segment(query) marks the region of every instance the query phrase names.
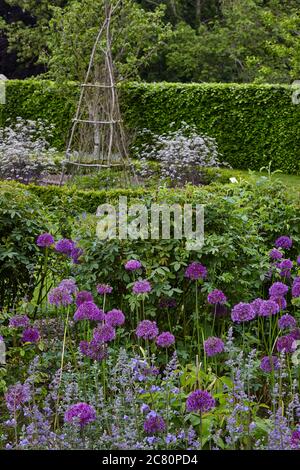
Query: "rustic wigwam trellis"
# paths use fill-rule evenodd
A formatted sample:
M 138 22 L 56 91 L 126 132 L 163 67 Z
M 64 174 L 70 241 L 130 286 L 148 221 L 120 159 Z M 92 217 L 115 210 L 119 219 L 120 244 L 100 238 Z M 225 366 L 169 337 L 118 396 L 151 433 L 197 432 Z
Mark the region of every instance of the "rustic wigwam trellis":
M 101 171 L 105 169 L 119 169 L 124 175 L 123 181 L 128 183 L 131 169 L 127 146 L 127 142 L 124 130 L 119 103 L 115 70 L 112 55 L 112 46 L 111 23 L 114 15 L 121 13 L 122 0 L 105 0 L 105 18 L 95 41 L 84 83 L 81 86 L 81 90 L 76 112 L 72 125 L 70 136 L 66 152 L 66 158 L 64 162 L 61 183 L 63 183 L 66 173 L 71 174 L 81 172 L 88 173 L 94 170 Z

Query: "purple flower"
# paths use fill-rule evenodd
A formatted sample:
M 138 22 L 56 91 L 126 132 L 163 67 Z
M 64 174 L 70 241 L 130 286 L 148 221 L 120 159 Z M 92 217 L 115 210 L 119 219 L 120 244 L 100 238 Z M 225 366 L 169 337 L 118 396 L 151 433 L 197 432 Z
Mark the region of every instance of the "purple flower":
M 209 392 L 200 390 L 196 390 L 190 394 L 187 399 L 186 403 L 186 407 L 187 411 L 192 412 L 198 412 L 202 413 L 210 410 L 215 407 L 215 401 L 213 397 L 211 396 Z
M 153 339 L 157 337 L 159 333 L 159 331 L 157 325 L 155 321 L 146 320 L 142 320 L 139 324 L 136 329 L 136 333 L 137 337 L 145 339 Z
M 110 285 L 106 284 L 98 284 L 96 288 L 98 293 L 98 294 L 103 295 L 110 294 L 113 290 L 113 289 Z
M 200 263 L 198 262 L 192 262 L 187 268 L 185 272 L 185 277 L 190 278 L 188 279 L 195 280 L 202 279 L 206 278 L 207 274 L 207 268 Z
M 54 305 L 58 307 L 61 306 L 65 306 L 69 305 L 73 303 L 73 299 L 71 293 L 70 295 L 69 291 L 64 288 L 60 287 L 56 287 L 51 290 L 48 295 L 48 302 L 52 305 Z
M 299 266 L 300 264 L 300 256 L 298 256 L 297 259 L 297 261 L 296 261 Z
M 279 270 L 280 268 L 280 276 L 283 277 L 290 277 L 292 266 L 293 268 L 293 264 L 291 260 L 289 259 L 284 259 L 276 265 Z
M 76 403 L 78 404 L 71 405 L 66 412 L 64 416 L 65 423 L 70 423 L 79 425 L 82 428 L 90 423 L 94 422 L 96 419 L 96 412 L 94 408 L 86 403 Z
M 100 326 L 94 330 L 93 337 L 94 340 L 98 342 L 106 343 L 114 340 L 116 336 L 116 334 L 115 330 L 111 325 L 105 324 L 101 326 Z
M 275 301 L 269 300 L 263 300 L 261 303 L 259 311 L 259 316 L 265 317 L 269 317 L 276 314 L 280 311 L 279 305 Z
M 275 248 L 273 248 L 269 253 L 269 257 L 274 260 L 277 260 L 282 258 L 283 257 L 283 253 L 279 250 Z
M 260 311 L 261 304 L 265 301 L 262 300 L 264 299 L 259 298 L 255 299 L 255 300 L 251 302 L 251 305 L 255 312 L 256 316 L 258 316 Z
M 132 290 L 134 294 L 143 294 L 151 292 L 152 288 L 150 282 L 146 280 L 139 280 L 134 283 L 133 288 Z
M 37 328 L 28 328 L 23 331 L 22 340 L 23 343 L 37 343 L 40 339 L 40 334 Z
M 298 277 L 296 277 L 293 282 L 292 289 L 292 297 L 295 298 L 300 297 L 300 278 Z
M 275 242 L 275 247 L 278 248 L 289 249 L 291 248 L 293 243 L 291 238 L 290 238 L 287 236 L 280 236 Z
M 24 328 L 28 327 L 30 322 L 29 318 L 25 315 L 17 315 L 13 317 L 12 317 L 9 322 L 9 327 L 12 328 Z
M 294 352 L 296 348 L 294 344 L 295 339 L 290 335 L 286 335 L 286 336 L 279 337 L 276 344 L 277 350 L 279 352 L 290 353 Z
M 156 341 L 157 346 L 164 348 L 168 348 L 169 347 L 173 344 L 175 343 L 175 338 L 173 334 L 169 332 L 163 332 L 157 336 Z
M 93 338 L 90 342 L 86 341 L 81 341 L 79 347 L 81 354 L 86 356 L 93 360 L 100 362 L 107 358 L 108 354 L 107 353 L 107 345 L 94 339 Z
M 284 284 L 281 282 L 275 282 L 269 289 L 269 293 L 270 297 L 274 297 L 279 298 L 277 297 L 282 297 L 287 294 L 288 290 L 289 290 L 288 286 Z
M 39 235 L 36 241 L 37 246 L 41 247 L 43 248 L 52 246 L 55 242 L 54 238 L 53 237 L 50 233 L 45 233 L 40 235 Z
M 300 340 L 300 329 L 298 328 L 293 329 L 292 331 L 290 331 L 289 335 L 295 340 Z
M 105 320 L 105 316 L 103 310 L 98 308 L 96 304 L 94 302 L 90 301 L 86 301 L 81 304 L 77 309 L 74 315 L 74 319 L 75 321 L 86 320 L 97 321 L 97 322 Z
M 64 279 L 66 280 L 62 280 L 58 287 L 65 290 L 70 294 L 75 294 L 77 291 L 76 281 L 75 281 L 71 279 Z
M 262 358 L 260 366 L 261 370 L 262 370 L 267 373 L 271 373 L 274 370 L 279 370 L 280 366 L 279 359 L 275 356 L 270 356 L 272 357 L 266 356 Z
M 141 262 L 137 260 L 129 260 L 125 265 L 125 269 L 129 271 L 134 271 L 140 269 L 142 266 Z
M 209 303 L 214 305 L 215 304 L 222 304 L 226 303 L 227 299 L 225 295 L 221 290 L 216 289 L 209 293 L 207 298 L 208 302 Z
M 90 292 L 86 291 L 81 291 L 77 293 L 76 298 L 76 306 L 78 307 L 84 303 L 85 302 L 92 302 L 94 301 L 93 296 Z
M 80 259 L 84 252 L 80 247 L 78 247 L 74 246 L 72 250 L 70 255 L 74 264 L 78 264 L 80 263 Z
M 290 442 L 291 448 L 294 450 L 299 450 L 300 448 L 300 430 L 297 430 L 293 431 Z
M 228 312 L 228 310 L 226 306 L 222 304 L 215 304 L 214 311 L 215 312 L 213 312 L 216 317 L 222 317 L 227 316 Z
M 288 314 L 284 314 L 278 321 L 278 328 L 282 330 L 290 328 L 295 328 L 297 324 L 296 319 L 292 316 Z
M 56 251 L 67 256 L 71 256 L 73 250 L 75 246 L 75 242 L 69 239 L 61 239 L 56 243 L 55 248 Z
M 26 384 L 17 383 L 16 385 L 10 387 L 6 393 L 5 395 L 6 405 L 9 411 L 13 412 L 20 409 L 21 405 L 27 402 L 31 399 L 31 393 L 29 384 L 24 383 Z
M 123 325 L 125 322 L 125 317 L 124 313 L 120 310 L 116 309 L 114 309 L 106 313 L 105 320 L 106 324 L 111 326 L 114 327 Z
M 285 310 L 287 306 L 287 303 L 285 298 L 283 297 L 275 297 L 271 296 L 270 299 L 271 300 L 277 303 L 279 307 L 280 310 Z
M 223 341 L 219 338 L 215 337 L 211 337 L 204 341 L 204 349 L 207 356 L 211 357 L 223 352 L 224 350 L 224 345 Z
M 166 424 L 163 418 L 158 415 L 153 415 L 149 414 L 146 419 L 144 423 L 144 430 L 147 434 L 152 435 L 164 432 L 166 429 Z
M 233 309 L 232 308 L 231 317 L 233 322 L 240 323 L 245 321 L 249 321 L 255 318 L 256 315 L 254 310 L 251 304 L 247 303 L 240 302 L 239 304 L 235 305 Z

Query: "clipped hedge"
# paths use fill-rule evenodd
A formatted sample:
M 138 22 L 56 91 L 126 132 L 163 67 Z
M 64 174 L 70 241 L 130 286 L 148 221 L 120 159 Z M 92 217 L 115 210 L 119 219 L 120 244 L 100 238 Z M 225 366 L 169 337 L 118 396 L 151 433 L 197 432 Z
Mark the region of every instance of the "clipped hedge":
M 128 83 L 121 86 L 121 102 L 125 123 L 129 130 L 146 128 L 158 133 L 165 132 L 173 121 L 177 127 L 183 121 L 196 124 L 200 131 L 217 139 L 224 160 L 231 164 L 234 168 L 258 170 L 272 161 L 272 168 L 281 170 L 288 173 L 300 174 L 300 135 L 298 128 L 300 120 L 300 107 L 292 104 L 292 87 L 284 85 L 228 84 Z M 26 80 L 24 81 L 9 81 L 7 85 L 7 104 L 0 106 L 0 126 L 8 119 L 20 116 L 33 119 L 41 118 L 55 124 L 55 135 L 52 143 L 60 149 L 64 148 L 74 110 L 79 88 L 76 83 L 58 84 L 48 81 Z

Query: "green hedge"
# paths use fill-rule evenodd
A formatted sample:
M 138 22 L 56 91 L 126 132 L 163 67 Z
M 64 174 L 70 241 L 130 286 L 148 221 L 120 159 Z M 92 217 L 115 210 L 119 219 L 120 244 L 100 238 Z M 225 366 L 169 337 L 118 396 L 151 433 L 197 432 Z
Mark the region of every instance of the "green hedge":
M 300 174 L 300 134 L 298 130 L 300 121 L 300 107 L 292 104 L 292 88 L 286 85 L 218 84 L 127 83 L 121 86 L 121 103 L 125 122 L 129 130 L 147 128 L 160 133 L 167 130 L 173 121 L 178 127 L 182 121 L 196 124 L 200 131 L 216 138 L 224 160 L 236 168 L 257 170 L 273 161 L 272 167 L 290 173 Z M 7 87 L 7 104 L 0 106 L 0 125 L 10 118 L 20 116 L 33 119 L 39 118 L 46 119 L 55 125 L 55 134 L 53 142 L 60 150 L 64 148 L 79 89 L 75 83 L 57 84 L 47 81 L 25 80 L 27 81 L 9 81 Z

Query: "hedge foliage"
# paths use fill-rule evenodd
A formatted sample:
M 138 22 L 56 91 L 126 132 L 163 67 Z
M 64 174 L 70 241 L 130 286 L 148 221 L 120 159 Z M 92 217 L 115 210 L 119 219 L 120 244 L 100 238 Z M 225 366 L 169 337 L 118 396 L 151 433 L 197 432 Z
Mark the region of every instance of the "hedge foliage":
M 236 168 L 258 170 L 272 161 L 272 168 L 291 173 L 300 174 L 300 134 L 298 130 L 300 119 L 300 106 L 292 103 L 292 88 L 286 85 L 220 84 L 127 83 L 121 86 L 121 102 L 125 123 L 129 130 L 133 130 L 146 128 L 158 133 L 168 130 L 171 122 L 178 126 L 183 121 L 196 124 L 199 131 L 217 139 L 224 160 Z M 25 81 L 9 81 L 7 87 L 7 104 L 0 106 L 0 126 L 8 119 L 20 116 L 33 119 L 40 118 L 52 122 L 55 126 L 55 135 L 52 143 L 60 149 L 64 148 L 74 110 L 79 87 L 75 83 L 57 84 L 47 81 L 27 80 Z

